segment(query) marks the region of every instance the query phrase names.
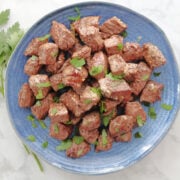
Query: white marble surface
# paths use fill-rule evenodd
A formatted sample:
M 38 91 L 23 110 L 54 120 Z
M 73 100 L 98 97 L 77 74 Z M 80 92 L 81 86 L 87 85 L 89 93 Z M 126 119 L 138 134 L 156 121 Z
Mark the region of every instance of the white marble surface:
M 64 171 L 56 168 L 42 161 L 45 170 L 43 174 L 40 172 L 32 156 L 27 155 L 20 141 L 14 131 L 10 123 L 7 112 L 4 98 L 0 97 L 0 180 L 47 180 L 51 179 L 56 180 L 82 180 L 86 179 L 89 180 L 93 178 L 100 180 L 107 180 L 109 179 L 120 180 L 118 179 L 127 180 L 180 180 L 180 126 L 179 120 L 180 118 L 180 113 L 178 113 L 175 122 L 166 136 L 163 140 L 151 153 L 138 163 L 124 170 L 111 174 L 99 176 L 89 176 L 73 174 Z M 166 33 L 173 47 L 179 65 L 180 67 L 180 47 L 179 43 L 180 39 L 180 23 L 179 19 L 180 15 L 180 0 L 153 0 L 149 1 L 139 0 L 115 0 L 112 2 L 123 5 L 137 11 L 146 16 L 158 24 Z M 55 9 L 77 2 L 81 2 L 78 0 L 65 1 L 63 0 L 0 0 L 0 11 L 7 8 L 11 8 L 11 16 L 10 24 L 18 20 L 23 28 L 26 30 L 36 21 L 44 15 Z

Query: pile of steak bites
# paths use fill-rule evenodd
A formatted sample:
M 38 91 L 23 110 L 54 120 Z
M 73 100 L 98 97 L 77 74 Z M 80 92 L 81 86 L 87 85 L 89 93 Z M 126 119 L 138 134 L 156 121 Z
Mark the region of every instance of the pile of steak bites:
M 74 158 L 80 157 L 89 152 L 93 143 L 96 152 L 109 150 L 112 146 L 113 142 L 127 142 L 131 140 L 133 128 L 143 125 L 146 121 L 146 114 L 140 102 L 153 103 L 161 99 L 161 94 L 163 85 L 150 79 L 151 74 L 154 69 L 165 64 L 166 60 L 159 48 L 151 43 L 146 43 L 142 46 L 136 42 L 129 42 L 123 43 L 123 33 L 127 29 L 127 25 L 118 18 L 114 17 L 106 20 L 103 24 L 99 24 L 100 16 L 89 16 L 73 22 L 70 30 L 64 25 L 53 20 L 49 35 L 32 39 L 25 51 L 24 54 L 29 57 L 24 67 L 24 73 L 29 76 L 29 82 L 23 84 L 19 92 L 19 106 L 23 108 L 31 108 L 31 113 L 39 120 L 43 120 L 48 115 L 50 119 L 49 135 L 57 139 L 71 142 L 70 146 L 66 149 L 67 156 Z M 52 42 L 48 41 L 51 36 Z

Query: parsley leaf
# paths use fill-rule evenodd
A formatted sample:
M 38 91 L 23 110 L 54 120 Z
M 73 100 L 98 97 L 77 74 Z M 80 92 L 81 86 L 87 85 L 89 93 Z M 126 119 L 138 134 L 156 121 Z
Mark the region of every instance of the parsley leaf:
M 128 34 L 127 31 L 123 31 L 120 35 L 124 38 L 126 38 Z
M 60 142 L 62 143 L 58 146 L 56 148 L 57 151 L 61 151 L 69 149 L 72 145 L 72 141 L 69 139 L 65 140 Z
M 39 83 L 38 82 L 37 87 L 41 88 L 46 87 L 50 87 L 51 86 L 50 82 L 41 82 L 43 83 Z
M 35 119 L 33 115 L 29 115 L 27 116 L 27 120 L 29 120 L 30 121 L 33 128 L 36 128 L 37 126 L 35 122 Z
M 36 99 L 42 99 L 43 98 L 43 94 L 42 89 L 38 89 L 38 92 L 36 96 Z
M 84 103 L 88 105 L 88 104 L 92 103 L 92 100 L 90 99 L 86 99 L 85 98 Z
M 103 120 L 103 124 L 106 128 L 107 127 L 114 114 L 114 110 L 112 110 L 112 112 L 106 116 L 104 116 L 102 120 Z
M 145 124 L 145 120 L 144 122 L 142 118 L 139 114 L 136 118 L 137 123 L 139 127 L 143 126 Z
M 59 128 L 57 124 L 55 124 L 53 125 L 53 129 L 56 135 L 57 134 L 59 133 Z
M 90 75 L 92 76 L 95 76 L 102 72 L 103 68 L 103 66 L 101 65 L 93 67 L 92 68 L 90 71 Z
M 106 112 L 105 106 L 105 102 L 103 101 L 101 101 L 100 104 L 100 113 Z
M 115 75 L 111 73 L 110 73 L 105 76 L 113 80 L 120 80 L 124 78 L 124 74 L 119 75 Z
M 142 133 L 138 132 L 137 131 L 134 135 L 135 138 L 142 138 L 143 137 Z
M 55 115 L 58 111 L 57 108 L 53 107 L 55 108 L 50 109 L 50 113 L 51 115 Z
M 153 107 L 149 107 L 148 111 L 148 115 L 149 115 L 151 119 L 156 119 L 157 115 L 155 111 L 155 108 Z
M 145 81 L 149 79 L 149 75 L 147 74 L 146 74 L 142 76 L 141 79 L 141 80 Z
M 59 82 L 58 87 L 59 90 L 64 88 L 66 86 L 62 83 L 60 83 Z
M 123 44 L 121 43 L 120 42 L 117 46 L 118 51 L 119 50 L 122 50 L 123 48 Z
M 53 98 L 53 102 L 58 103 L 59 103 L 59 97 L 55 96 Z
M 169 111 L 174 107 L 171 105 L 169 105 L 164 103 L 160 105 L 162 106 L 161 107 L 166 110 Z
M 40 41 L 43 41 L 50 38 L 52 36 L 49 34 L 47 34 L 43 36 L 38 38 Z
M 48 141 L 44 141 L 42 144 L 42 146 L 44 149 L 48 147 Z
M 32 141 L 30 142 L 35 142 L 36 140 L 35 136 L 33 135 L 29 135 L 27 138 L 27 140 Z
M 45 123 L 44 124 L 43 120 L 38 120 L 39 123 L 42 128 L 42 129 L 46 129 L 47 127 Z
M 107 139 L 107 133 L 105 129 L 103 129 L 102 132 L 102 143 L 105 147 L 106 146 L 108 142 Z
M 10 11 L 11 10 L 7 9 L 3 11 L 0 13 L 0 26 L 6 24 L 7 23 L 9 19 Z
M 99 88 L 93 87 L 92 86 L 91 91 L 95 93 L 99 96 L 101 96 L 101 89 Z
M 82 58 L 74 58 L 70 60 L 70 62 L 74 67 L 78 68 L 79 67 L 83 67 L 81 66 L 85 65 L 85 60 Z
M 74 136 L 73 138 L 73 142 L 77 144 L 77 145 L 81 144 L 84 140 L 85 139 L 81 136 Z
M 43 172 L 44 170 L 42 165 L 37 155 L 33 152 L 32 153 L 32 154 L 35 160 L 36 160 L 36 164 L 37 163 L 40 170 L 41 171 Z
M 75 7 L 74 9 L 77 14 L 77 16 L 70 16 L 67 18 L 71 21 L 76 21 L 80 19 L 81 18 L 80 11 L 78 7 Z
M 155 72 L 153 73 L 154 77 L 156 77 L 160 76 L 161 72 Z

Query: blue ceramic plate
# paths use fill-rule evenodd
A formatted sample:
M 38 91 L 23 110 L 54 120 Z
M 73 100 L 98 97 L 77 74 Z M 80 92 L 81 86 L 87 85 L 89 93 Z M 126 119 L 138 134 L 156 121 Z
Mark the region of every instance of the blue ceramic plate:
M 179 76 L 176 62 L 169 43 L 165 35 L 161 29 L 151 21 L 143 16 L 131 10 L 118 5 L 106 3 L 92 2 L 72 5 L 55 11 L 47 15 L 33 25 L 29 31 L 25 35 L 12 56 L 7 69 L 6 78 L 6 93 L 7 105 L 11 121 L 17 133 L 24 143 L 46 161 L 55 166 L 78 173 L 87 174 L 103 174 L 119 170 L 133 164 L 138 161 L 146 155 L 160 142 L 167 132 L 174 120 L 177 111 L 179 107 L 179 93 L 178 89 L 179 83 Z M 143 138 L 139 139 L 132 138 L 132 141 L 128 143 L 114 143 L 113 147 L 110 151 L 106 152 L 95 153 L 93 149 L 85 156 L 79 159 L 73 159 L 66 157 L 65 152 L 57 152 L 55 149 L 60 142 L 54 139 L 53 139 L 48 136 L 48 129 L 42 129 L 38 124 L 38 128 L 32 128 L 31 123 L 25 119 L 31 113 L 29 109 L 21 109 L 18 105 L 18 93 L 20 88 L 23 83 L 28 81 L 28 77 L 24 74 L 23 69 L 25 63 L 27 59 L 23 54 L 25 49 L 32 38 L 43 35 L 48 33 L 53 20 L 59 21 L 69 27 L 70 23 L 67 16 L 75 16 L 74 7 L 79 7 L 82 16 L 96 15 L 101 16 L 101 23 L 112 16 L 116 16 L 123 20 L 128 26 L 128 35 L 125 41 L 137 41 L 138 37 L 142 37 L 140 43 L 151 42 L 159 47 L 167 59 L 167 64 L 162 67 L 157 69 L 156 72 L 161 72 L 160 77 L 151 77 L 155 80 L 164 84 L 165 86 L 163 93 L 161 102 L 158 102 L 153 105 L 157 112 L 157 119 L 155 120 L 147 119 L 146 125 L 141 128 L 134 129 L 133 134 L 139 130 L 143 135 Z M 161 108 L 161 103 L 171 104 L 173 107 L 172 111 L 167 111 Z M 26 138 L 30 135 L 35 135 L 37 139 L 36 142 L 28 142 Z M 50 143 L 47 149 L 43 149 L 40 144 L 46 140 Z M 49 120 L 47 117 L 44 122 L 49 126 Z

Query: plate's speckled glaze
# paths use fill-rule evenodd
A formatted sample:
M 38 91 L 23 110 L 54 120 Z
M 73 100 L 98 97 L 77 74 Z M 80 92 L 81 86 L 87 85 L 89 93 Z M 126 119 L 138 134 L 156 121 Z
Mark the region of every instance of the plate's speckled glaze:
M 44 17 L 31 27 L 29 31 L 25 35 L 12 56 L 7 68 L 6 77 L 6 95 L 7 105 L 11 121 L 17 133 L 24 143 L 28 145 L 35 152 L 49 163 L 58 167 L 78 173 L 87 174 L 104 174 L 122 169 L 136 162 L 149 153 L 160 141 L 164 137 L 174 120 L 179 107 L 179 76 L 176 62 L 175 61 L 172 50 L 166 37 L 160 28 L 151 21 L 139 14 L 133 11 L 118 5 L 106 3 L 93 2 L 89 3 L 83 3 L 70 6 L 57 10 L 49 14 Z M 140 43 L 151 42 L 159 47 L 167 59 L 167 64 L 164 66 L 155 70 L 162 73 L 159 77 L 151 77 L 155 80 L 164 84 L 165 86 L 163 93 L 161 102 L 158 102 L 153 105 L 157 112 L 157 119 L 154 121 L 148 118 L 145 126 L 143 127 L 134 129 L 133 133 L 139 131 L 143 133 L 143 138 L 139 139 L 132 138 L 131 143 L 114 143 L 113 148 L 107 152 L 95 153 L 92 148 L 90 153 L 79 159 L 75 159 L 67 158 L 64 152 L 58 152 L 54 149 L 60 142 L 48 136 L 48 128 L 44 130 L 39 126 L 36 128 L 32 128 L 31 123 L 25 119 L 31 113 L 29 109 L 21 109 L 18 105 L 18 92 L 22 84 L 28 80 L 28 77 L 24 74 L 23 69 L 25 63 L 27 59 L 23 54 L 25 49 L 32 38 L 43 35 L 48 33 L 51 25 L 51 20 L 56 20 L 64 24 L 69 27 L 69 22 L 67 17 L 76 15 L 74 11 L 74 7 L 79 7 L 82 16 L 97 15 L 101 16 L 101 23 L 110 17 L 116 16 L 122 19 L 128 26 L 128 35 L 125 41 L 137 41 L 138 37 L 142 37 Z M 159 106 L 162 103 L 172 104 L 173 108 L 171 111 L 165 111 Z M 33 143 L 26 140 L 27 136 L 32 134 L 36 136 L 37 140 Z M 41 145 L 44 140 L 48 140 L 50 146 L 46 149 L 42 149 Z M 49 126 L 49 119 L 46 117 L 45 123 Z

